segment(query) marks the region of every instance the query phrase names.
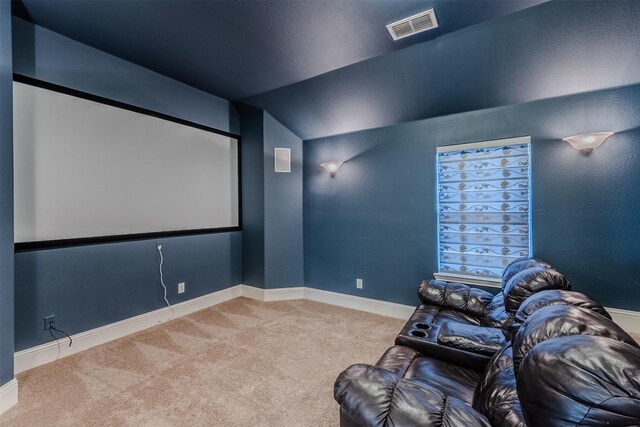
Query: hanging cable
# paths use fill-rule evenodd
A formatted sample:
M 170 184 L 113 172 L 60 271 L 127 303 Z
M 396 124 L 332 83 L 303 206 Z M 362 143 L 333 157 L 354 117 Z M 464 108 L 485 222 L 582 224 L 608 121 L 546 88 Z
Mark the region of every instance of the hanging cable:
M 157 248 L 160 258 L 159 270 L 160 278 L 160 282 L 164 292 L 163 294 L 163 298 L 166 304 L 171 310 L 172 313 L 171 318 L 173 317 L 174 313 L 175 313 L 173 308 L 168 300 L 167 295 L 167 288 L 164 282 L 163 273 L 163 264 L 164 258 L 163 260 L 162 246 L 161 244 L 157 244 Z
M 71 347 L 73 341 L 71 337 L 67 333 L 62 330 L 58 329 L 59 328 L 54 327 L 52 323 L 50 323 L 49 326 L 49 331 L 51 336 L 57 341 L 58 341 L 58 337 L 56 337 L 53 333 L 54 330 L 65 335 L 69 340 L 69 347 Z
M 164 285 L 163 274 L 163 260 L 162 245 L 157 245 L 157 249 L 159 253 L 160 257 L 160 263 L 159 267 L 160 279 L 161 286 L 163 287 L 164 293 L 163 298 L 167 306 L 171 307 L 171 305 L 168 300 L 167 297 L 167 288 L 165 284 Z

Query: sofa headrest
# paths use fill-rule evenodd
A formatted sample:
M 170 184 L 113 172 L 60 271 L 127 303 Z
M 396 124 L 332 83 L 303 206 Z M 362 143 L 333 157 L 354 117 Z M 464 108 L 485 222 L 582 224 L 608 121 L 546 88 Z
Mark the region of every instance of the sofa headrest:
M 544 341 L 558 337 L 574 335 L 589 335 L 600 336 L 626 343 L 638 349 L 638 345 L 632 337 L 610 319 L 588 309 L 573 306 L 561 305 L 543 307 L 537 311 L 526 320 L 516 334 L 513 341 L 513 355 L 514 367 L 518 372 L 520 362 L 530 350 Z
M 539 266 L 525 269 L 512 276 L 503 290 L 504 298 L 505 308 L 511 315 L 515 315 L 520 306 L 527 298 L 535 293 L 545 290 L 554 289 L 570 290 L 571 286 L 569 282 L 564 275 L 555 270 Z
M 601 426 L 640 426 L 640 350 L 619 341 L 597 336 L 577 335 L 550 339 L 534 347 L 522 361 L 517 376 L 517 389 L 520 402 L 525 412 L 528 426 L 571 426 L 578 425 Z
M 604 307 L 596 301 L 581 293 L 573 291 L 561 290 L 555 289 L 538 292 L 532 295 L 525 300 L 515 314 L 515 318 L 512 324 L 513 329 L 517 329 L 535 312 L 543 307 L 555 305 L 567 305 L 576 306 L 591 310 L 610 319 L 611 317 Z
M 516 274 L 525 269 L 533 267 L 543 267 L 553 269 L 551 265 L 545 261 L 538 258 L 524 257 L 517 259 L 513 261 L 507 266 L 503 272 L 502 277 L 502 287 L 503 289 L 512 277 Z
M 418 293 L 419 297 L 424 304 L 430 304 L 453 309 L 470 315 L 479 318 L 483 318 L 485 311 L 485 307 L 490 303 L 494 296 L 488 292 L 478 288 L 471 287 L 465 284 L 444 281 L 432 279 L 431 281 L 423 280 L 419 286 Z

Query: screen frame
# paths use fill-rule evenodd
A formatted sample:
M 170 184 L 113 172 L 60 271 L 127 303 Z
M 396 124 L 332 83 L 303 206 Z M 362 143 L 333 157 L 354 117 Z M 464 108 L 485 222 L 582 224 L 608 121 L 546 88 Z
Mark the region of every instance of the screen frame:
M 138 233 L 71 238 L 23 242 L 14 243 L 15 251 L 18 252 L 58 248 L 140 240 L 206 234 L 211 234 L 242 231 L 242 170 L 241 151 L 242 147 L 241 136 L 211 127 L 144 108 L 59 85 L 20 74 L 14 72 L 13 81 L 99 103 L 145 115 L 235 139 L 237 143 L 237 174 L 238 190 L 237 194 L 238 200 L 238 226 L 158 231 Z

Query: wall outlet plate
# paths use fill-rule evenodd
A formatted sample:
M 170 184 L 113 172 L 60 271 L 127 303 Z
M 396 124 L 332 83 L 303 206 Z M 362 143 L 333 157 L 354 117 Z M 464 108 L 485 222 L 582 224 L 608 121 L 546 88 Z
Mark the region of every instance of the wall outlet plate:
M 178 294 L 181 294 L 185 292 L 185 282 L 182 282 L 178 283 Z
M 356 281 L 356 285 L 357 289 L 363 289 L 363 279 L 357 278 Z
M 55 315 L 48 315 L 43 318 L 44 322 L 44 330 L 49 330 L 52 323 L 55 323 Z

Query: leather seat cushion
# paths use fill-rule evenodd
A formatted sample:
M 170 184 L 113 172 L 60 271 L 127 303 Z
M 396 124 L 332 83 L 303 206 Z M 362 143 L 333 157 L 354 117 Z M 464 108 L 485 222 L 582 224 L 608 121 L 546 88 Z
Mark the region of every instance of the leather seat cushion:
M 428 324 L 441 325 L 444 323 L 451 321 L 479 326 L 481 322 L 480 319 L 465 313 L 452 309 L 450 309 L 434 305 L 425 305 L 423 304 L 417 308 L 410 319 L 410 322 L 419 322 Z
M 413 362 L 407 371 L 404 378 L 413 380 L 431 388 L 438 390 L 447 396 L 454 397 L 470 405 L 473 403 L 474 393 L 477 386 L 480 380 L 480 373 L 476 371 L 456 366 L 440 360 L 427 357 L 420 357 Z
M 454 397 L 468 404 L 472 404 L 475 390 L 480 380 L 480 372 L 456 366 L 440 360 L 422 356 L 419 352 L 404 346 L 393 346 L 387 350 L 375 365 L 389 371 L 401 379 L 403 378 L 410 381 L 439 391 L 448 396 Z
M 511 347 L 506 346 L 497 352 L 487 366 L 479 384 L 474 404 L 474 408 L 480 411 L 491 421 L 492 425 L 502 427 L 527 427 L 522 407 L 517 394 L 515 372 L 514 372 Z
M 397 345 L 395 345 L 387 349 L 375 365 L 389 371 L 399 378 L 403 378 L 410 366 L 417 357 L 422 357 L 419 352 L 408 347 Z
M 470 352 L 492 356 L 506 344 L 508 338 L 503 330 L 497 328 L 493 328 L 470 325 L 456 322 L 448 322 L 440 328 L 437 339 L 439 344 L 452 347 Z

